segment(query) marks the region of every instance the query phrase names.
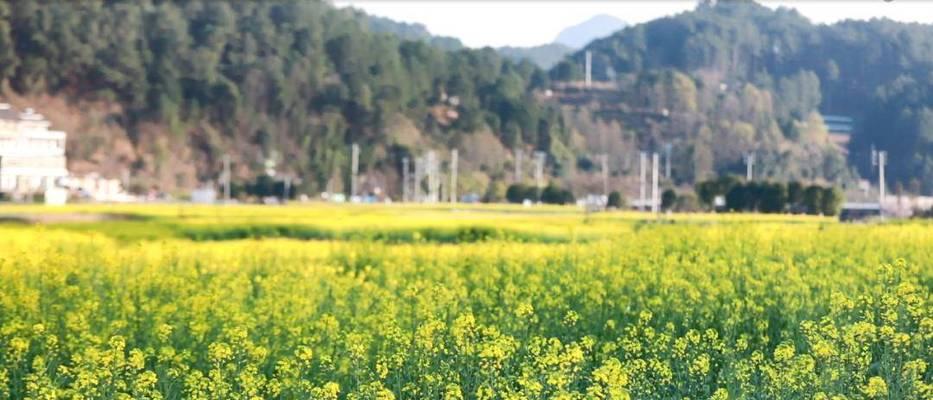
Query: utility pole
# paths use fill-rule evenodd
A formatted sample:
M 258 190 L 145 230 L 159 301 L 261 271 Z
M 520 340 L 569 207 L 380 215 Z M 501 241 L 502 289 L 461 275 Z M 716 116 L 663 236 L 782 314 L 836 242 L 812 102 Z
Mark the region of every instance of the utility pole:
M 640 160 L 640 202 L 642 211 L 646 211 L 647 209 L 646 183 L 648 158 L 647 153 L 643 151 L 639 152 Z
M 283 201 L 282 199 L 283 204 L 288 201 L 291 183 L 291 176 L 285 176 L 283 179 L 284 183 L 283 192 Z
M 352 202 L 352 198 L 357 195 L 358 183 L 359 161 L 359 147 L 357 143 L 353 143 L 351 149 L 351 180 L 350 199 Z
M 660 204 L 659 181 L 659 154 L 656 152 L 652 154 L 652 212 L 657 214 L 660 210 Z
M 585 54 L 585 87 L 590 88 L 592 83 L 592 79 L 591 75 L 592 69 L 592 51 L 587 50 Z
M 449 195 L 450 203 L 456 204 L 458 199 L 457 187 L 458 169 L 458 149 L 451 149 L 451 162 L 450 171 L 451 175 L 450 180 Z
M 534 155 L 535 155 L 535 180 L 536 186 L 538 190 L 538 201 L 540 201 L 541 191 L 544 185 L 543 172 L 546 157 L 546 153 L 542 151 L 536 151 Z
M 746 181 L 750 183 L 753 179 L 753 175 L 755 160 L 755 153 L 747 153 L 745 157 L 746 171 Z
M 515 158 L 514 174 L 515 184 L 521 184 L 523 179 L 522 168 L 522 150 L 517 146 L 514 150 Z
M 410 201 L 409 184 L 409 157 L 403 157 L 402 162 L 402 202 L 406 202 Z
M 876 156 L 872 159 L 876 159 L 878 168 L 879 180 L 879 208 L 880 216 L 883 220 L 884 216 L 884 206 L 886 194 L 885 179 L 885 168 L 887 160 L 887 151 L 878 151 Z
M 603 190 L 603 196 L 608 196 L 608 180 L 609 176 L 608 163 L 608 154 L 600 154 L 601 173 Z
M 425 166 L 424 157 L 420 156 L 415 158 L 414 173 L 413 188 L 414 202 L 422 202 L 421 184 L 424 174 Z
M 671 165 L 672 143 L 666 143 L 664 147 L 665 153 L 665 178 L 670 181 L 671 178 Z
M 231 179 L 230 164 L 230 156 L 226 154 L 223 157 L 223 183 L 224 199 L 225 203 L 229 203 L 231 195 L 230 183 Z
M 437 158 L 434 150 L 429 150 L 427 154 L 427 168 L 429 192 L 429 202 L 434 203 L 438 202 L 438 187 L 439 181 L 438 177 Z
M 449 194 L 448 189 L 443 183 L 443 179 L 440 179 L 440 182 L 438 188 L 439 197 L 439 202 L 443 202 L 445 198 L 446 199 L 447 199 Z

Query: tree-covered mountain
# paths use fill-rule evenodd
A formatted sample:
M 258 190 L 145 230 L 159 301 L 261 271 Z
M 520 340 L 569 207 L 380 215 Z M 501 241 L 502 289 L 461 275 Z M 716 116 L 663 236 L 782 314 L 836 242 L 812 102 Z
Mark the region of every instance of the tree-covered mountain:
M 703 2 L 693 11 L 627 28 L 609 37 L 595 41 L 552 69 L 552 77 L 562 80 L 579 79 L 585 50 L 592 50 L 594 80 L 615 81 L 627 76 L 641 76 L 647 71 L 671 70 L 683 74 L 697 90 L 715 93 L 722 87 L 722 93 L 699 102 L 699 108 L 717 104 L 706 117 L 715 115 L 732 100 L 737 108 L 751 105 L 750 96 L 768 104 L 779 129 L 776 137 L 796 141 L 800 138 L 799 128 L 812 111 L 851 116 L 856 120 L 856 129 L 849 147 L 848 161 L 864 176 L 872 176 L 869 154 L 871 145 L 890 152 L 889 181 L 910 188 L 933 192 L 933 41 L 933 25 L 897 23 L 889 20 L 847 21 L 830 25 L 814 25 L 794 10 L 782 9 L 773 10 L 749 1 Z M 722 118 L 712 117 L 693 128 L 700 130 L 710 129 L 714 138 L 729 135 L 720 128 Z M 759 135 L 767 129 L 759 124 L 754 130 Z M 649 97 L 654 100 L 665 99 L 659 94 Z M 766 97 L 751 96 L 751 90 Z
M 497 48 L 497 51 L 504 56 L 510 58 L 514 61 L 519 62 L 523 60 L 528 60 L 540 67 L 546 69 L 550 68 L 575 50 L 565 45 L 558 43 L 551 43 L 542 45 L 527 47 L 515 47 L 507 46 Z
M 559 138 L 564 129 L 558 110 L 531 100 L 532 90 L 547 86 L 547 75 L 529 62 L 513 63 L 491 49 L 447 51 L 423 40 L 405 40 L 385 32 L 385 24 L 353 10 L 336 9 L 326 3 L 313 1 L 285 2 L 153 1 L 108 1 L 66 2 L 17 1 L 0 3 L 0 78 L 11 95 L 60 95 L 79 103 L 103 102 L 117 106 L 104 120 L 120 125 L 136 153 L 124 161 L 141 185 L 189 186 L 218 177 L 223 155 L 232 155 L 236 177 L 243 180 L 262 173 L 267 162 L 275 162 L 277 172 L 303 177 L 302 190 L 339 189 L 349 170 L 349 144 L 358 142 L 362 147 L 361 167 L 371 184 L 396 194 L 401 158 L 432 149 L 442 151 L 453 145 L 463 148 L 464 171 L 477 171 L 477 177 L 464 177 L 464 186 L 482 186 L 504 174 L 504 148 L 523 144 L 531 148 Z M 87 145 L 78 132 L 69 139 L 69 159 L 107 158 L 107 149 Z
M 552 43 L 524 47 L 506 46 L 496 49 L 502 54 L 516 61 L 520 61 L 526 59 L 545 69 L 549 69 L 566 56 L 587 44 L 592 40 L 606 36 L 624 27 L 626 23 L 614 17 L 607 15 L 596 15 L 585 21 L 562 30 Z
M 399 39 L 413 41 L 422 40 L 446 50 L 457 50 L 465 48 L 458 38 L 432 35 L 423 24 L 398 22 L 388 18 L 370 15 L 359 12 L 358 18 L 364 19 L 369 30 L 374 32 L 387 33 L 397 36 Z
M 558 43 L 574 49 L 578 49 L 586 45 L 593 40 L 609 35 L 625 27 L 627 23 L 610 15 L 601 14 L 592 17 L 587 20 L 575 25 L 567 27 L 560 32 L 555 39 L 553 43 Z
M 263 174 L 271 162 L 277 174 L 301 177 L 300 191 L 341 190 L 347 180 L 351 143 L 360 143 L 363 185 L 399 196 L 402 158 L 455 148 L 460 151 L 461 191 L 503 196 L 513 170 L 511 149 L 547 152 L 547 173 L 580 193 L 599 188 L 595 154 L 610 153 L 613 185 L 621 185 L 637 176 L 637 150 L 670 150 L 672 184 L 688 184 L 720 174 L 743 172 L 742 156 L 755 152 L 759 177 L 847 182 L 855 165 L 864 177 L 869 175 L 867 151 L 872 145 L 890 151 L 890 183 L 929 192 L 933 187 L 932 34 L 930 26 L 882 21 L 813 25 L 794 11 L 769 9 L 746 1 L 699 5 L 697 10 L 631 27 L 585 47 L 593 52 L 594 88 L 581 88 L 583 49 L 546 71 L 527 60 L 516 62 L 492 49 L 465 49 L 456 41 L 430 36 L 422 26 L 397 23 L 321 2 L 246 2 L 146 0 L 138 2 L 108 1 L 66 2 L 15 1 L 0 3 L 0 77 L 4 97 L 29 100 L 65 98 L 77 115 L 68 139 L 69 162 L 99 166 L 105 174 L 118 175 L 116 164 L 130 170 L 136 184 L 186 188 L 219 177 L 224 155 L 232 157 L 234 176 L 242 182 Z M 819 112 L 854 116 L 857 128 L 847 159 L 829 140 Z

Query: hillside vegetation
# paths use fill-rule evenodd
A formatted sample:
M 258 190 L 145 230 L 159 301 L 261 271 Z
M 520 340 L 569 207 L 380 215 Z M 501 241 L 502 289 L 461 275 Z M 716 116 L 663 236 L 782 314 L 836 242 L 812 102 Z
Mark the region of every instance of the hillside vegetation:
M 237 177 L 247 178 L 261 170 L 266 160 L 276 161 L 280 172 L 302 174 L 304 190 L 322 190 L 330 181 L 339 190 L 349 163 L 348 144 L 358 141 L 363 147 L 362 170 L 379 172 L 372 178 L 391 190 L 402 158 L 417 148 L 443 148 L 468 139 L 464 132 L 486 132 L 508 147 L 522 142 L 532 146 L 542 137 L 561 134 L 560 114 L 529 99 L 529 90 L 547 85 L 546 74 L 528 62 L 514 63 L 503 59 L 493 49 L 445 51 L 422 40 L 407 41 L 369 29 L 373 22 L 355 10 L 338 10 L 319 2 L 139 2 L 15 2 L 0 4 L 0 77 L 14 93 L 50 93 L 80 101 L 115 101 L 123 107 L 114 115 L 139 153 L 132 165 L 136 174 L 167 186 L 188 186 L 217 176 L 223 154 L 232 154 Z M 195 164 L 197 173 L 177 176 L 180 167 Z M 74 159 L 93 157 L 91 153 L 71 152 Z M 499 165 L 489 165 L 487 173 L 494 176 Z
M 596 80 L 611 80 L 616 76 L 656 70 L 672 70 L 688 75 L 695 84 L 684 81 L 688 91 L 695 85 L 699 92 L 719 92 L 718 82 L 728 85 L 722 107 L 712 107 L 717 118 L 708 118 L 689 127 L 688 132 L 720 138 L 735 133 L 739 121 L 750 123 L 761 142 L 767 136 L 801 142 L 807 149 L 806 137 L 812 111 L 852 116 L 856 121 L 856 130 L 849 148 L 848 162 L 864 176 L 871 176 L 870 149 L 872 145 L 890 152 L 889 176 L 892 183 L 898 183 L 917 191 L 933 191 L 933 32 L 933 25 L 895 23 L 889 20 L 847 21 L 830 25 L 814 25 L 794 10 L 782 9 L 774 10 L 746 1 L 703 2 L 693 11 L 627 28 L 607 38 L 595 41 L 584 49 L 593 51 L 594 75 Z M 578 77 L 584 54 L 582 50 L 553 70 L 562 79 Z M 677 108 L 677 100 L 694 98 L 677 90 L 674 100 L 658 95 L 646 96 L 646 102 L 658 101 Z M 770 117 L 754 121 L 733 112 L 743 109 L 765 108 Z M 700 96 L 696 107 L 710 108 L 710 98 Z M 704 91 L 700 84 L 713 82 L 717 86 Z
M 53 122 L 73 119 L 74 110 L 92 110 L 76 124 L 68 148 L 71 167 L 82 172 L 97 169 L 111 177 L 130 169 L 136 187 L 188 188 L 219 177 L 222 155 L 232 156 L 235 180 L 253 180 L 271 162 L 279 174 L 301 176 L 298 191 L 345 190 L 349 169 L 349 144 L 360 143 L 364 191 L 377 188 L 399 197 L 401 159 L 437 149 L 444 165 L 448 148 L 460 149 L 461 193 L 474 192 L 501 200 L 512 174 L 512 148 L 548 153 L 546 174 L 579 194 L 601 188 L 595 155 L 609 152 L 612 186 L 621 186 L 637 174 L 637 150 L 671 151 L 672 175 L 664 184 L 686 185 L 718 175 L 744 172 L 743 155 L 756 152 L 758 177 L 848 183 L 858 175 L 871 177 L 868 152 L 872 145 L 890 151 L 889 183 L 916 191 L 933 191 L 933 99 L 930 91 L 933 39 L 930 26 L 882 21 L 813 25 L 794 11 L 769 9 L 747 1 L 702 4 L 694 11 L 633 26 L 590 44 L 598 88 L 581 91 L 583 49 L 546 71 L 527 60 L 514 61 L 492 49 L 465 49 L 456 39 L 431 36 L 422 25 L 400 23 L 319 2 L 101 1 L 60 3 L 15 1 L 0 4 L 0 77 L 6 97 L 28 106 L 30 99 L 51 99 L 49 115 Z M 830 143 L 820 112 L 854 116 L 857 129 L 848 152 Z M 108 143 L 118 144 L 121 151 L 111 152 Z

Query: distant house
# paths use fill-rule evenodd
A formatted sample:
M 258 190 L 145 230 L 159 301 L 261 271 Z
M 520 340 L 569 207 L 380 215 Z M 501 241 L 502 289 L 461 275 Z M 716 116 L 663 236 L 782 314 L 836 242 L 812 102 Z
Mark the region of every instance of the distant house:
M 82 176 L 71 176 L 66 179 L 61 180 L 63 186 L 70 190 L 72 194 L 81 199 L 86 201 L 105 202 L 131 202 L 137 200 L 132 196 L 125 192 L 121 182 L 117 179 L 109 179 L 101 176 L 97 173 L 90 173 Z
M 212 204 L 216 203 L 217 199 L 217 191 L 212 185 L 208 184 L 200 187 L 196 189 L 191 192 L 191 200 L 193 203 L 204 204 Z
M 67 176 L 65 150 L 66 132 L 49 130 L 50 122 L 31 108 L 27 108 L 21 112 L 16 110 L 9 104 L 0 103 L 0 192 L 20 195 L 38 193 L 54 187 L 59 179 Z
M 859 221 L 880 218 L 881 216 L 881 207 L 879 203 L 864 203 L 848 202 L 843 204 L 839 216 L 840 221 L 847 222 Z

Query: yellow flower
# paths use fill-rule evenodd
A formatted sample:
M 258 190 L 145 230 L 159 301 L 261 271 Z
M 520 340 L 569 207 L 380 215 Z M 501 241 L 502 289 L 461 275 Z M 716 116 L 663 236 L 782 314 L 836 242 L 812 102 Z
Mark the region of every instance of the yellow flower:
M 788 361 L 795 356 L 795 350 L 794 346 L 786 343 L 782 343 L 775 348 L 774 353 L 774 359 L 779 362 L 784 362 Z
M 164 342 L 168 341 L 171 334 L 173 330 L 173 326 L 166 324 L 160 324 L 157 329 L 157 337 L 160 341 Z
M 306 346 L 299 346 L 295 352 L 295 357 L 304 364 L 309 365 L 313 357 L 313 351 L 310 347 Z
M 862 390 L 865 395 L 870 398 L 878 398 L 887 397 L 888 393 L 888 388 L 885 381 L 880 377 L 875 376 L 870 378 L 867 384 L 862 387 Z
M 693 360 L 689 367 L 689 371 L 691 375 L 698 376 L 704 376 L 709 373 L 710 369 L 710 359 L 708 355 L 703 354 Z
M 127 360 L 129 366 L 133 369 L 137 370 L 141 370 L 145 368 L 145 357 L 142 351 L 138 349 L 133 349 L 129 351 L 129 356 Z
M 723 388 L 718 388 L 713 394 L 710 398 L 710 400 L 728 400 L 729 398 L 729 394 L 727 390 Z
M 216 342 L 209 345 L 208 353 L 210 358 L 212 362 L 217 363 L 222 363 L 227 361 L 231 359 L 233 355 L 233 351 L 229 345 L 225 343 L 221 342 Z
M 534 313 L 534 307 L 529 303 L 520 303 L 516 309 L 516 315 L 521 318 L 526 318 Z

